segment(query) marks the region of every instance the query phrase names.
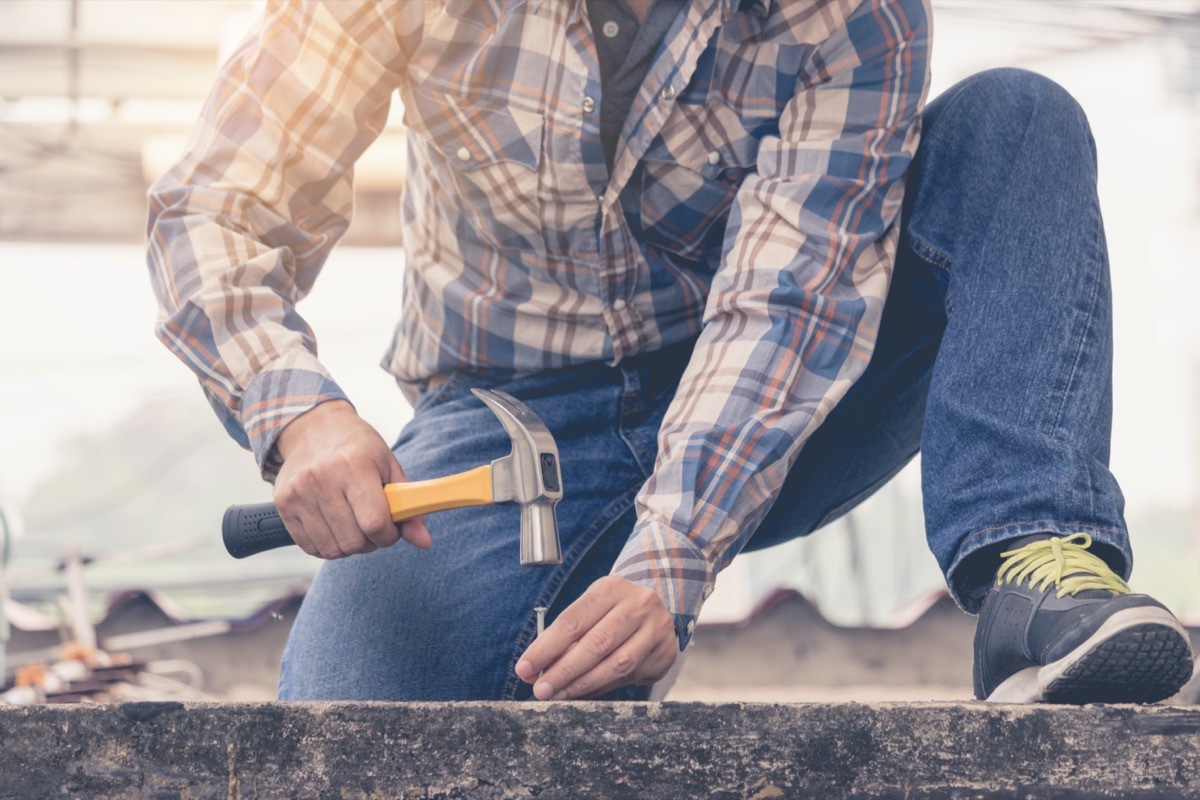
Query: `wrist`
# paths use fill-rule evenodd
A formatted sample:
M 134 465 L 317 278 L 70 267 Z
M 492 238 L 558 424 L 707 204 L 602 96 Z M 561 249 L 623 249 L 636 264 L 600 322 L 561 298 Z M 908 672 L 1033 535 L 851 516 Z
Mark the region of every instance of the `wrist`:
M 358 417 L 354 408 L 346 399 L 334 398 L 314 406 L 291 420 L 278 435 L 272 449 L 280 463 L 286 460 L 289 454 L 306 435 L 309 430 L 333 424 L 342 424 L 342 420 Z

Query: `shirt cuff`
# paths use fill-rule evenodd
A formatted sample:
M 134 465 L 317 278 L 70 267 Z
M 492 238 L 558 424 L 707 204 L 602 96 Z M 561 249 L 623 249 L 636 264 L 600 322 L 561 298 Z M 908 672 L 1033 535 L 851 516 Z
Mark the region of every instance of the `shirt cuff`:
M 682 652 L 692 637 L 701 606 L 711 593 L 715 582 L 715 575 L 703 553 L 687 536 L 653 521 L 639 524 L 616 560 L 612 574 L 656 591 L 673 617 L 679 647 Z
M 268 482 L 273 482 L 282 463 L 277 454 L 274 445 L 280 433 L 292 420 L 321 403 L 333 400 L 348 400 L 345 394 L 312 353 L 305 352 L 288 356 L 273 363 L 253 378 L 242 395 L 239 419 L 262 475 Z

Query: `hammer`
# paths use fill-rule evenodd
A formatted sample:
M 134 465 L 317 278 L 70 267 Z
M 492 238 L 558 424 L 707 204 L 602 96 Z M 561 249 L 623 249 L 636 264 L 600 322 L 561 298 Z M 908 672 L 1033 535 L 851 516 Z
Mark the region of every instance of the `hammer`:
M 398 522 L 427 513 L 469 506 L 515 501 L 520 507 L 520 561 L 523 566 L 555 565 L 562 563 L 555 505 L 563 497 L 557 446 L 547 427 L 528 407 L 508 394 L 498 391 L 472 389 L 473 393 L 497 416 L 512 441 L 511 453 L 490 463 L 462 473 L 428 480 L 384 485 L 392 520 Z M 237 559 L 294 543 L 273 503 L 232 505 L 225 513 L 222 525 L 223 541 L 228 552 Z

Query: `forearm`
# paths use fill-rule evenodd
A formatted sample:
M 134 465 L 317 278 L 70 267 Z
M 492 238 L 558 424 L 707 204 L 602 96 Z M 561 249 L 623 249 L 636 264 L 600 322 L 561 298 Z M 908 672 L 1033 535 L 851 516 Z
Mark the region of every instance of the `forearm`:
M 673 615 L 682 647 L 718 572 L 740 551 L 772 504 L 798 451 L 865 369 L 872 353 L 895 252 L 904 173 L 917 145 L 920 111 L 928 78 L 928 34 L 923 3 L 867 0 L 813 58 L 833 72 L 800 87 L 781 115 L 779 136 L 762 139 L 756 169 L 741 185 L 727 227 L 723 261 L 710 289 L 703 330 L 660 432 L 657 466 L 638 498 L 639 522 L 629 543 L 618 559 L 613 573 L 659 591 Z
M 316 357 L 315 335 L 296 311 L 296 304 L 311 288 L 331 248 L 349 225 L 352 202 L 352 164 L 381 130 L 406 51 L 419 31 L 423 4 L 377 3 L 355 12 L 356 4 L 279 2 L 269 5 L 263 18 L 223 68 L 183 158 L 149 190 L 148 263 L 160 310 L 157 332 L 161 340 L 196 374 L 227 429 L 240 444 L 252 448 L 265 474 L 274 472 L 267 460 L 278 432 L 292 419 L 325 400 L 345 397 Z

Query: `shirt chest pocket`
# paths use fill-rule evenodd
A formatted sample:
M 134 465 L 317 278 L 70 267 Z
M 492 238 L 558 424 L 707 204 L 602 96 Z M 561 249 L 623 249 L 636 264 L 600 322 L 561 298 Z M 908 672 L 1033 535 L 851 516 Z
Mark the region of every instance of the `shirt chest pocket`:
M 777 121 L 773 119 L 743 119 L 720 101 L 709 103 L 702 116 L 682 115 L 681 119 L 669 121 L 668 126 L 647 152 L 642 161 L 640 211 L 643 241 L 660 249 L 697 262 L 709 262 L 711 269 L 717 266 L 727 220 L 734 198 L 746 175 L 754 172 L 760 138 L 767 133 L 777 132 Z M 687 124 L 672 127 L 674 121 Z
M 461 213 L 481 243 L 502 249 L 545 252 L 538 188 L 544 123 L 540 114 L 500 105 L 413 92 L 414 108 L 409 123 L 425 142 L 426 163 L 416 163 L 413 168 L 426 170 L 436 199 Z

